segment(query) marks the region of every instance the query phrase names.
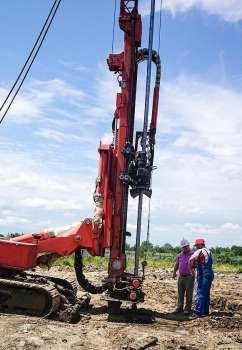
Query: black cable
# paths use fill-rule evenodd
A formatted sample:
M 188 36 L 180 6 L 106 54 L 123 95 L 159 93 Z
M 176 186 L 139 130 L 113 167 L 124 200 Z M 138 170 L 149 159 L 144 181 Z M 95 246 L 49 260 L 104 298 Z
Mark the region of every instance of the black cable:
M 161 36 L 161 32 L 162 16 L 162 12 L 163 0 L 160 0 L 160 9 L 159 24 L 159 30 L 158 45 L 158 55 L 160 52 L 160 46 Z
M 82 253 L 81 249 L 79 249 L 75 251 L 74 262 L 74 267 L 76 275 L 76 278 L 80 286 L 86 291 L 92 294 L 100 294 L 104 292 L 107 288 L 107 286 L 103 285 L 96 286 L 91 283 L 85 276 L 83 272 L 83 266 Z
M 0 120 L 0 124 L 2 123 L 11 106 L 15 99 L 25 80 L 39 51 L 47 34 L 55 16 L 61 2 L 61 0 L 55 0 L 55 2 L 51 9 L 51 10 L 39 35 L 36 41 L 34 46 L 31 51 L 26 61 L 10 91 L 8 95 L 2 105 L 0 109 L 0 112 L 6 103 L 17 84 L 29 61 L 36 47 L 37 47 L 37 49 L 32 59 L 31 60 L 27 70 L 24 75 L 19 86 L 18 87 L 9 104 L 3 115 Z M 42 35 L 43 33 L 43 36 L 41 40 L 40 39 Z M 46 27 L 47 24 L 47 29 Z
M 30 53 L 16 80 L 4 101 L 1 106 L 0 108 L 0 112 L 1 111 L 7 101 L 9 97 L 13 91 L 23 72 L 27 65 L 33 53 L 46 26 L 47 22 L 48 22 L 54 8 L 58 0 L 55 0 L 55 1 L 44 24 L 40 32 Z
M 115 1 L 114 6 L 113 22 L 112 38 L 112 54 L 114 50 L 114 48 L 115 34 L 116 18 L 116 14 L 117 0 L 113 0 Z

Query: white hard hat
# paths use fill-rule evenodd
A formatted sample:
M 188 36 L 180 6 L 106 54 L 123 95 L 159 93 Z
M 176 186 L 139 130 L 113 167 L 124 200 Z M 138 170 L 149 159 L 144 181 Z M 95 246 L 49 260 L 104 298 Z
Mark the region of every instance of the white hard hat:
M 183 238 L 183 239 L 180 244 L 181 248 L 188 246 L 190 246 L 190 245 L 189 241 Z

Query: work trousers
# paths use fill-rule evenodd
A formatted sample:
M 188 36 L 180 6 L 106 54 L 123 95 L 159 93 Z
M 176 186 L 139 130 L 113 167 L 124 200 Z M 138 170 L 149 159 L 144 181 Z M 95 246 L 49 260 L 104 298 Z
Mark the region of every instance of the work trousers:
M 181 311 L 183 310 L 184 306 L 184 298 L 186 294 L 186 300 L 185 311 L 186 309 L 189 313 L 191 311 L 192 305 L 193 295 L 194 283 L 194 279 L 196 279 L 192 276 L 188 276 L 182 277 L 184 276 L 179 276 L 178 281 L 178 300 L 177 309 Z
M 195 313 L 200 316 L 203 315 L 209 315 L 210 297 L 210 293 L 213 277 L 209 276 L 207 277 L 198 278 L 197 293 L 196 302 Z

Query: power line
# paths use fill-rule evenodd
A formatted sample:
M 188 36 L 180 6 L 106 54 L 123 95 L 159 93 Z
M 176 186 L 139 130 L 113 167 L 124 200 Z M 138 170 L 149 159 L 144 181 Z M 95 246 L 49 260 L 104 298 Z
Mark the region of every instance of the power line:
M 56 4 L 58 0 L 55 0 L 55 1 L 44 24 L 42 28 L 40 33 L 39 34 L 31 51 L 26 61 L 13 85 L 7 96 L 2 104 L 0 108 L 0 112 L 2 110 L 4 106 L 14 89 L 21 76 L 29 61 L 41 37 L 48 22 L 53 10 L 54 9 Z
M 55 1 L 48 15 L 39 35 L 38 36 L 32 49 L 26 61 L 12 87 L 4 101 L 1 106 L 0 111 L 2 110 L 11 95 L 18 83 L 20 81 L 19 85 L 3 115 L 0 120 L 0 124 L 2 123 L 11 106 L 14 101 L 24 82 L 30 70 L 45 39 L 51 25 L 58 9 L 61 2 L 61 0 L 55 0 Z M 28 67 L 26 71 L 21 80 L 21 82 L 20 79 L 27 66 L 29 66 Z

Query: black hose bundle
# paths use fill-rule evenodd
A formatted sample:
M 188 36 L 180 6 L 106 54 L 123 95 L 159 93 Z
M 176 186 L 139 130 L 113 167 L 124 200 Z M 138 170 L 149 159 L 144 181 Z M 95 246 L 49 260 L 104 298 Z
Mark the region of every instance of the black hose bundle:
M 156 87 L 160 87 L 161 73 L 161 63 L 159 54 L 157 51 L 153 50 L 152 53 L 152 61 L 156 66 L 156 70 L 155 85 Z M 148 53 L 149 53 L 147 48 L 143 48 L 138 51 L 137 60 L 138 65 L 139 63 L 143 62 L 148 59 Z
M 86 291 L 92 294 L 100 294 L 104 292 L 107 288 L 104 287 L 106 286 L 96 286 L 89 282 L 88 280 L 83 273 L 83 267 L 82 254 L 81 249 L 80 249 L 75 252 L 74 266 L 77 280 L 80 286 Z

